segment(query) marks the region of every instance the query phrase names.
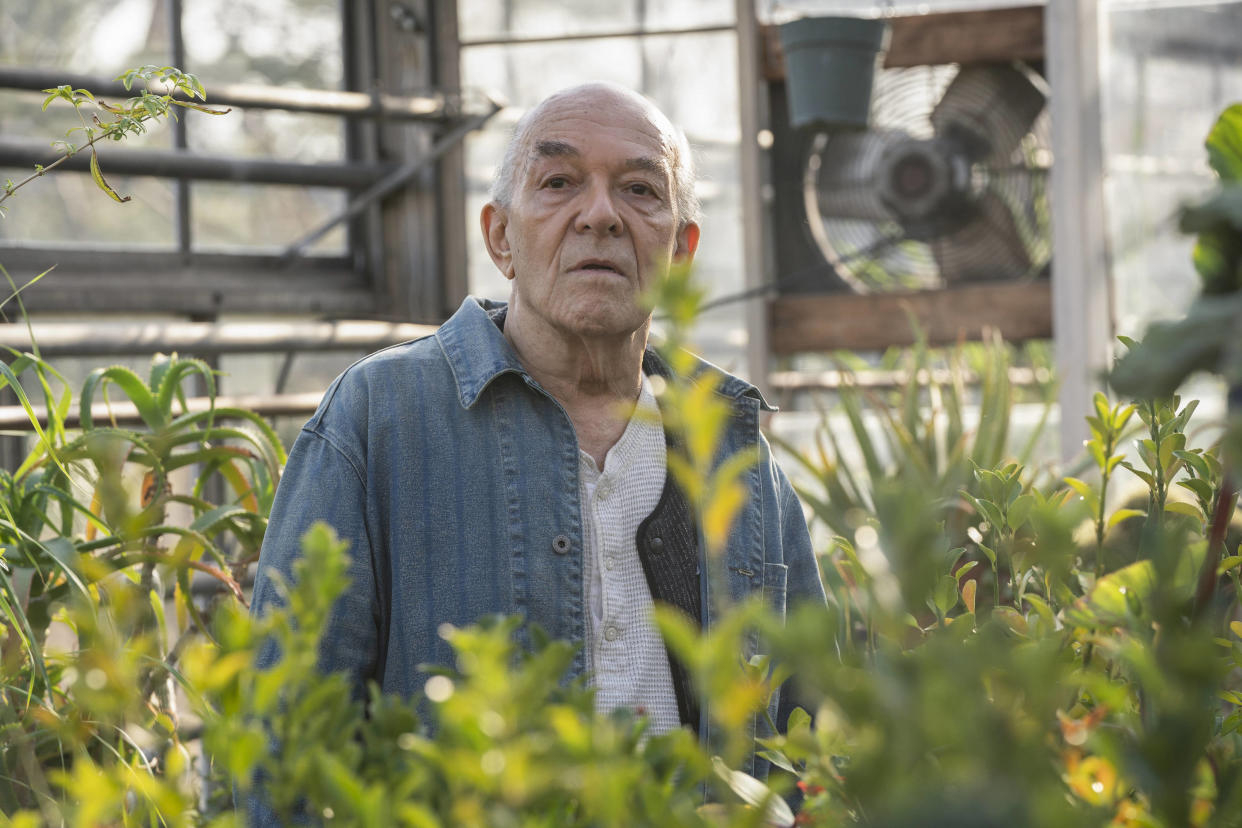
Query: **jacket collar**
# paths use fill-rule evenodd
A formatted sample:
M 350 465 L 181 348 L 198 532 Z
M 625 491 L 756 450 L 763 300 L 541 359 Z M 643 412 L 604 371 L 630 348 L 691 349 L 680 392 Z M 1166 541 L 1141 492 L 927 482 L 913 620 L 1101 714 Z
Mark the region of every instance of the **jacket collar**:
M 502 333 L 508 303 L 468 296 L 454 315 L 441 326 L 435 334 L 455 379 L 461 405 L 468 409 L 476 403 L 484 390 L 501 374 L 512 373 L 531 379 Z M 695 382 L 710 381 L 716 384 L 717 392 L 733 400 L 749 397 L 756 399 L 763 410 L 775 411 L 755 386 L 696 356 Z M 643 358 L 643 372 L 672 379 L 670 369 L 654 348 L 648 345 Z

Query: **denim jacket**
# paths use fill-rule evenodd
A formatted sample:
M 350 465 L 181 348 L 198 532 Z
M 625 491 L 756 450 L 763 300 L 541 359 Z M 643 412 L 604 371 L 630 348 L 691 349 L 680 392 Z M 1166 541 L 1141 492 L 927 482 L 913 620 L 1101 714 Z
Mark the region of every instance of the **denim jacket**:
M 420 691 L 426 679 L 419 664 L 453 664 L 453 651 L 436 632 L 443 622 L 464 626 L 490 614 L 518 614 L 556 638 L 582 643 L 585 637 L 584 531 L 579 500 L 577 439 L 568 414 L 523 368 L 502 334 L 504 305 L 469 299 L 433 336 L 381 350 L 351 366 L 334 382 L 293 446 L 277 492 L 261 554 L 251 611 L 258 613 L 279 599 L 269 574 L 273 569 L 289 579 L 301 537 L 314 521 L 326 521 L 349 544 L 351 584 L 337 604 L 322 645 L 321 666 L 325 671 L 349 671 L 360 696 L 369 679 L 386 691 L 409 697 Z M 745 473 L 750 496 L 731 530 L 724 562 L 728 589 L 734 601 L 760 591 L 779 613 L 794 599 L 825 600 L 800 504 L 759 430 L 760 410 L 768 407 L 755 387 L 702 361 L 698 381 L 714 381 L 733 408 L 721 457 L 758 445 L 760 461 Z M 703 624 L 710 627 L 718 600 L 709 592 L 717 581 L 701 577 Z M 649 348 L 644 358 L 644 371 L 669 375 L 664 362 Z M 574 677 L 587 671 L 586 655 L 580 647 L 570 670 Z M 789 708 L 777 698 L 770 712 L 782 727 Z M 699 732 L 707 735 L 704 709 Z

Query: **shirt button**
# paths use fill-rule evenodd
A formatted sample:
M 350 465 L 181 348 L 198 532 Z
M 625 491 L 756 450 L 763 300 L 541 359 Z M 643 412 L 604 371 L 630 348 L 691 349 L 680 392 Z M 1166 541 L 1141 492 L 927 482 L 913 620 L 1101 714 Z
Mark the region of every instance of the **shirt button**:
M 605 568 L 608 570 L 613 570 L 615 566 L 615 558 L 610 556 L 605 558 Z
M 569 552 L 571 544 L 567 535 L 562 534 L 556 536 L 552 542 L 552 549 L 557 554 L 563 555 Z
M 606 480 L 600 480 L 597 485 L 595 490 L 598 498 L 601 499 L 607 499 L 611 492 L 611 484 Z
M 650 539 L 649 544 L 648 543 L 651 552 L 655 554 L 661 554 L 664 550 L 664 540 L 659 536 L 655 536 Z
M 604 636 L 606 640 L 611 642 L 616 640 L 619 636 L 620 632 L 617 627 L 609 625 L 605 630 Z

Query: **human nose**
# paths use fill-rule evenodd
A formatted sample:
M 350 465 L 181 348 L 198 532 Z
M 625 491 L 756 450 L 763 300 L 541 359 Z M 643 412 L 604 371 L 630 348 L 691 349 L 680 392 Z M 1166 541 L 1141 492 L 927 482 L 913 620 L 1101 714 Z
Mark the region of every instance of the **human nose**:
M 576 225 L 577 232 L 593 232 L 603 235 L 614 235 L 620 233 L 623 226 L 621 217 L 613 198 L 613 194 L 609 186 L 603 183 L 594 183 L 584 192 L 585 202 L 578 214 Z

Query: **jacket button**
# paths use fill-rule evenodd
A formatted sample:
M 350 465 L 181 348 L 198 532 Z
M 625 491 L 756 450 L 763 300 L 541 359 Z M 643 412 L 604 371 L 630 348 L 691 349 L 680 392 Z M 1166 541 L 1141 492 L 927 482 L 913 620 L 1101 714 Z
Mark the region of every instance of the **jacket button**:
M 650 551 L 655 554 L 661 554 L 664 550 L 664 540 L 659 536 L 655 536 L 650 539 L 649 544 Z
M 556 536 L 552 542 L 552 549 L 557 554 L 563 555 L 568 553 L 571 545 L 568 536 L 562 534 Z

